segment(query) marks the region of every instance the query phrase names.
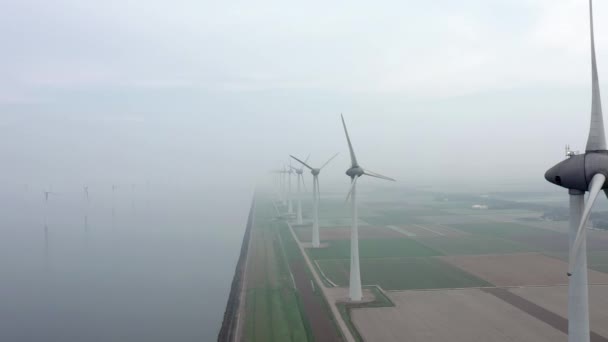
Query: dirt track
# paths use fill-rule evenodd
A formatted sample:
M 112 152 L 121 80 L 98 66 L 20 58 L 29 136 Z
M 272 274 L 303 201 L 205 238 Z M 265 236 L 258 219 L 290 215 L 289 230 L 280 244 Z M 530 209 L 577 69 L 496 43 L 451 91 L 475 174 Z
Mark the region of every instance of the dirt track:
M 329 311 L 324 306 L 321 295 L 315 294 L 311 284 L 312 278 L 306 273 L 306 266 L 302 260 L 290 261 L 290 268 L 294 277 L 297 289 L 301 297 L 302 302 L 305 315 L 308 319 L 314 337 L 314 341 L 319 342 L 328 342 L 341 341 L 340 336 L 333 323 Z

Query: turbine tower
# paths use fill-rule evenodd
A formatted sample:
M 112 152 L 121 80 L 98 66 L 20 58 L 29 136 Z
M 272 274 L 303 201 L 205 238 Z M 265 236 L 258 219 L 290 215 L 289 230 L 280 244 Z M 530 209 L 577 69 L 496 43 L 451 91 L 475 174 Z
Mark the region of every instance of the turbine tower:
M 55 193 L 51 190 L 45 190 L 43 192 L 45 200 L 44 226 L 44 234 L 45 252 L 45 256 L 46 260 L 48 260 L 49 254 L 49 239 L 48 222 L 48 218 L 49 206 L 48 208 L 49 195 L 54 195 Z M 48 188 L 51 189 L 51 187 Z
M 303 170 L 304 166 L 299 167 L 301 168 L 297 168 L 293 167 L 290 163 L 290 168 L 296 173 L 297 183 L 297 192 L 298 196 L 296 216 L 297 224 L 301 225 L 302 223 L 302 206 L 301 199 L 302 195 L 301 186 L 305 186 L 303 175 Z M 307 162 L 310 156 L 310 154 L 306 159 L 305 161 Z M 292 157 L 294 156 L 289 155 Z
M 357 181 L 361 176 L 365 175 L 386 180 L 395 181 L 394 179 L 364 169 L 359 166 L 350 139 L 343 116 L 341 115 L 342 122 L 344 129 L 350 153 L 351 163 L 351 167 L 345 172 L 351 179 L 351 187 L 346 199 L 348 201 L 350 196 L 352 207 L 351 245 L 351 252 L 349 298 L 353 301 L 360 301 L 362 297 L 359 257 L 358 228 L 357 197 L 356 196 Z
M 285 165 L 283 163 L 283 168 L 279 171 L 278 172 L 280 176 L 279 180 L 280 186 L 280 193 L 281 201 L 283 206 L 287 206 L 287 201 L 286 180 L 286 176 L 288 172 Z
M 288 214 L 292 214 L 293 213 L 292 194 L 291 188 L 292 180 L 291 182 L 292 174 L 294 173 L 292 169 L 291 168 L 291 161 L 290 164 L 290 168 L 286 169 L 288 183 L 287 190 L 287 198 L 288 210 Z
M 318 212 L 320 196 L 318 176 L 321 170 L 332 160 L 339 154 L 336 153 L 319 168 L 314 168 L 310 166 L 306 163 L 295 157 L 291 155 L 291 157 L 309 169 L 310 169 L 313 176 L 313 189 L 312 193 L 313 197 L 313 215 L 312 238 L 312 242 L 313 248 L 320 248 L 319 227 Z
M 592 84 L 592 99 L 590 128 L 585 153 L 580 155 L 568 150 L 567 158 L 550 169 L 545 174 L 546 180 L 552 183 L 568 189 L 569 195 L 570 217 L 569 228 L 569 257 L 568 274 L 569 278 L 568 299 L 568 342 L 590 342 L 588 298 L 587 256 L 586 247 L 586 225 L 593 206 L 602 188 L 608 197 L 606 179 L 608 172 L 608 157 L 601 106 L 599 85 L 595 53 L 592 1 L 590 0 L 589 5 L 591 48 Z M 586 205 L 584 197 L 585 191 L 589 191 L 589 195 Z
M 85 230 L 88 230 L 88 224 L 89 198 L 88 186 L 84 186 L 83 188 L 84 192 L 85 204 L 85 213 L 84 220 Z
M 56 193 L 51 190 L 44 190 L 43 192 L 45 200 L 45 207 L 44 220 L 45 230 L 47 229 L 48 221 L 48 213 L 49 209 L 48 207 L 49 195 L 53 195 Z

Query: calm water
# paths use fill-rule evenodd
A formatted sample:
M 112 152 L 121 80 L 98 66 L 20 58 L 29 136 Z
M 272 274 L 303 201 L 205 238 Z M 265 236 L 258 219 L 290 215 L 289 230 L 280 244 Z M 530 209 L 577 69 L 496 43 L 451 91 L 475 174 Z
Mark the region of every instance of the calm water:
M 131 185 L 119 188 L 113 197 L 108 185 L 103 188 L 91 186 L 89 191 L 91 200 L 87 208 L 80 188 L 55 190 L 59 194 L 50 197 L 46 207 L 42 191 L 32 188 L 7 189 L 0 196 L 1 212 L 0 223 L 0 341 L 214 341 L 219 330 L 241 242 L 251 198 L 251 189 L 243 188 L 224 189 L 202 188 L 191 190 L 157 186 L 147 190 L 144 185 L 132 192 Z M 47 210 L 48 238 L 46 243 L 44 230 L 45 212 Z M 84 212 L 89 210 L 88 229 L 84 226 Z M 112 201 L 115 213 L 112 219 Z

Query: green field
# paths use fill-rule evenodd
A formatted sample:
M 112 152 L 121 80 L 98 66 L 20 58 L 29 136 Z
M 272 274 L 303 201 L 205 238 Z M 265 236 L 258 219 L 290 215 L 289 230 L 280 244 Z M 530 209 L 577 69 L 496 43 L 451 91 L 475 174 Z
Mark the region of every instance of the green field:
M 262 342 L 273 341 L 310 341 L 310 334 L 307 318 L 301 314 L 301 305 L 298 293 L 294 288 L 287 261 L 291 258 L 302 257 L 294 240 L 282 239 L 285 231 L 289 232 L 284 222 L 274 220 L 276 212 L 271 202 L 260 197 L 256 202 L 255 219 L 251 234 L 251 239 L 247 283 L 245 331 L 245 340 Z
M 399 238 L 397 239 L 371 239 L 359 240 L 359 250 L 360 258 L 380 258 L 403 257 L 413 257 L 432 256 L 439 255 L 439 253 L 411 239 L 405 238 Z M 329 241 L 329 247 L 316 249 L 307 249 L 311 258 L 316 260 L 329 259 L 346 259 L 350 258 L 350 240 L 337 240 L 335 241 Z
M 472 236 L 444 237 L 416 238 L 417 241 L 429 247 L 446 255 L 471 255 L 494 254 L 500 254 L 537 251 L 534 248 L 505 239 L 486 236 L 482 236 L 470 235 Z
M 362 259 L 360 265 L 363 285 L 378 285 L 386 290 L 430 289 L 443 288 L 459 288 L 468 287 L 491 286 L 489 283 L 435 258 L 429 257 L 414 258 L 372 259 Z M 350 261 L 346 259 L 338 260 L 321 260 L 317 262 L 327 277 L 339 286 L 348 286 Z
M 307 333 L 298 306 L 299 304 L 295 292 L 284 288 L 248 289 L 246 307 L 247 312 L 246 319 L 246 335 L 248 341 L 308 341 Z

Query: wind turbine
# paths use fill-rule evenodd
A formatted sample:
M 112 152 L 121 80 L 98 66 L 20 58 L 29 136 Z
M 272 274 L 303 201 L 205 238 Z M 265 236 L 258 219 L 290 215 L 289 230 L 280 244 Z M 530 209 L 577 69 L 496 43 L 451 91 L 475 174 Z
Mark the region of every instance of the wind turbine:
M 49 252 L 49 242 L 48 221 L 48 213 L 49 209 L 48 207 L 49 195 L 54 194 L 52 195 L 56 194 L 51 190 L 44 190 L 43 192 L 45 200 L 45 204 L 44 223 L 44 230 L 45 250 L 45 254 L 46 260 L 48 260 Z M 50 186 L 49 189 L 53 189 Z
M 84 186 L 83 188 L 84 192 L 85 204 L 85 213 L 84 220 L 85 230 L 88 230 L 88 215 L 89 207 L 88 209 L 89 203 L 89 197 L 88 186 Z
M 276 180 L 277 184 L 279 201 L 284 205 L 286 205 L 286 201 L 284 193 L 285 193 L 284 188 L 284 176 L 286 172 L 284 164 L 282 169 L 275 170 L 271 172 L 277 174 L 277 178 Z
M 608 153 L 606 145 L 595 52 L 592 1 L 590 0 L 589 5 L 591 48 L 592 84 L 592 99 L 590 128 L 585 153 L 579 154 L 568 151 L 566 159 L 554 166 L 545 173 L 545 179 L 552 183 L 568 189 L 569 195 L 570 226 L 569 233 L 569 257 L 568 274 L 569 278 L 568 299 L 568 341 L 573 342 L 586 342 L 590 341 L 588 295 L 587 254 L 586 249 L 586 225 L 593 206 L 601 190 L 608 196 L 606 180 L 608 173 Z M 586 205 L 584 197 L 585 191 L 589 191 L 589 196 Z
M 131 206 L 132 212 L 135 212 L 135 194 L 136 186 L 135 184 L 131 184 L 131 193 L 132 197 Z
M 341 115 L 342 122 L 344 129 L 350 153 L 351 163 L 351 167 L 345 172 L 351 179 L 351 187 L 346 199 L 348 201 L 350 196 L 352 207 L 351 247 L 350 279 L 349 296 L 352 301 L 360 301 L 362 297 L 359 257 L 358 228 L 357 198 L 356 196 L 357 180 L 364 175 L 391 181 L 395 181 L 395 179 L 381 175 L 377 173 L 366 170 L 359 166 L 352 145 L 346 126 L 343 115 Z
M 319 168 L 314 168 L 292 155 L 291 157 L 309 169 L 310 169 L 313 176 L 313 189 L 312 193 L 313 197 L 313 216 L 312 239 L 312 244 L 314 248 L 320 248 L 319 230 L 318 209 L 320 196 L 318 176 L 321 170 L 332 160 L 339 154 L 336 153 Z
M 45 200 L 45 212 L 44 219 L 45 229 L 47 229 L 48 219 L 48 207 L 49 195 L 52 195 L 57 194 L 51 190 L 44 190 L 43 192 Z
M 296 219 L 297 217 L 297 224 L 302 224 L 302 210 L 301 195 L 302 197 L 301 185 L 305 186 L 303 175 L 303 170 L 304 166 L 299 167 L 301 168 L 297 168 L 293 167 L 290 163 L 290 167 L 294 172 L 295 170 L 297 181 L 297 191 L 298 195 L 297 210 Z M 310 155 L 306 158 L 305 162 L 307 162 L 310 156 Z M 294 157 L 290 155 L 292 158 Z M 302 164 L 305 165 L 305 163 Z
M 292 181 L 291 183 L 292 174 L 294 173 L 292 169 L 291 170 L 291 161 L 289 165 L 290 167 L 286 169 L 288 182 L 287 190 L 288 214 L 292 214 L 293 212 L 292 195 L 291 191 L 291 187 Z
M 111 187 L 112 191 L 112 219 L 114 219 L 115 213 L 115 192 L 118 187 L 118 186 L 114 184 L 113 183 Z

